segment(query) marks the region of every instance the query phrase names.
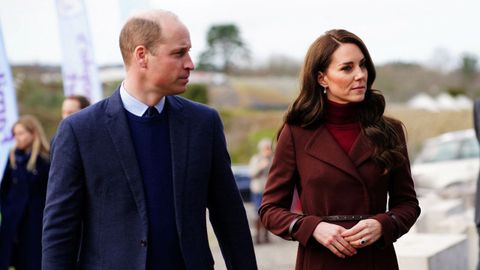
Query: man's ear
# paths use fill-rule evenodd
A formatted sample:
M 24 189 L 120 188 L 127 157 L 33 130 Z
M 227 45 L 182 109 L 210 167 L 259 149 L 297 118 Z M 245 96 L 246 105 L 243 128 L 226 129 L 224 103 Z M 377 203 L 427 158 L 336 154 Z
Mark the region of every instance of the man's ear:
M 148 55 L 146 47 L 142 45 L 138 45 L 134 50 L 134 61 L 138 66 L 142 68 L 146 68 L 147 67 L 148 59 Z
M 317 81 L 322 87 L 327 88 L 328 86 L 327 82 L 325 81 L 325 77 L 324 73 L 320 72 L 318 72 L 317 79 Z

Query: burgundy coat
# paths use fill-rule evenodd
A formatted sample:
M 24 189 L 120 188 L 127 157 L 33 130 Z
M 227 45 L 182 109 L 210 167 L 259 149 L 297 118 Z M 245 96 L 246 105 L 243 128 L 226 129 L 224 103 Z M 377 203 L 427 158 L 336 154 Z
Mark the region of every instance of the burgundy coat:
M 286 239 L 299 241 L 297 256 L 296 269 L 317 270 L 325 269 L 346 270 L 353 269 L 358 270 L 367 269 L 390 270 L 398 268 L 393 242 L 408 231 L 415 222 L 420 213 L 410 169 L 406 147 L 404 153 L 408 160 L 385 176 L 372 159 L 373 148 L 368 138 L 361 133 L 354 143 L 349 153 L 345 153 L 330 133 L 323 125 L 313 129 L 307 129 L 295 126 L 285 125 L 278 142 L 260 210 L 261 220 L 267 228 L 275 234 Z M 382 237 L 373 244 L 357 250 L 357 255 L 341 259 L 315 240 L 312 235 L 315 228 L 322 220 L 321 216 L 369 214 L 382 224 Z M 304 215 L 296 224 L 293 231 L 290 227 L 293 221 L 301 216 L 290 211 L 295 184 L 297 186 Z M 350 229 L 357 221 L 334 223 Z M 405 141 L 400 123 L 397 127 L 402 135 L 402 140 Z

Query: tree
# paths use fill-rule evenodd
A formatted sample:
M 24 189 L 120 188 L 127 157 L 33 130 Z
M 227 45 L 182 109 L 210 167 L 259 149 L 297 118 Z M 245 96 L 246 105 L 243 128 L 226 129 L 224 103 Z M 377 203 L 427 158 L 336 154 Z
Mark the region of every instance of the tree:
M 209 70 L 219 70 L 229 74 L 233 69 L 233 68 L 241 62 L 249 59 L 250 53 L 245 43 L 241 37 L 239 28 L 233 24 L 222 24 L 211 26 L 207 34 L 207 42 L 208 48 L 200 55 L 198 69 Z
M 477 76 L 477 62 L 478 62 L 477 58 L 473 55 L 468 54 L 464 54 L 462 57 L 462 63 L 460 68 L 460 72 L 462 77 L 463 88 L 466 89 L 470 96 L 470 97 L 474 97 L 472 86 L 473 88 L 473 84 L 476 74 Z
M 476 68 L 478 60 L 477 59 L 475 56 L 467 54 L 464 54 L 462 58 L 462 63 L 461 70 L 462 74 L 465 78 L 470 79 L 475 76 L 476 72 Z

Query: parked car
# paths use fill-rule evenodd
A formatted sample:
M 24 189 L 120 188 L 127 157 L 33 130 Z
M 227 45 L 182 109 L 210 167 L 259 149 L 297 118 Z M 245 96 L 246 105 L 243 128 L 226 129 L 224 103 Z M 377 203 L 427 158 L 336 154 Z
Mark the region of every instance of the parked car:
M 479 171 L 480 164 L 479 153 L 479 146 L 473 129 L 449 132 L 433 138 L 428 139 L 424 142 L 421 150 L 412 165 L 412 173 L 417 191 L 421 195 L 426 192 L 435 191 L 441 195 L 449 197 L 459 197 L 463 195 L 471 195 L 475 193 L 476 181 Z
M 244 202 L 249 202 L 250 200 L 250 182 L 251 178 L 250 174 L 249 167 L 248 165 L 238 164 L 234 164 L 236 165 L 232 165 L 232 171 L 238 188 L 241 194 L 242 198 Z

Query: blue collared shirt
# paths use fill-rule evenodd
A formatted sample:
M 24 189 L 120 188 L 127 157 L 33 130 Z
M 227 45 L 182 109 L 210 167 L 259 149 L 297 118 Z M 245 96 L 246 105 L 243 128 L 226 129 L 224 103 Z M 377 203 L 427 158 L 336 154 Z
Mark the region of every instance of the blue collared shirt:
M 121 100 L 125 109 L 129 112 L 137 116 L 142 117 L 142 116 L 148 108 L 149 106 L 143 103 L 128 93 L 128 92 L 124 85 L 123 81 L 120 88 L 120 94 Z M 165 97 L 163 97 L 155 106 L 155 107 L 161 115 L 165 104 Z

